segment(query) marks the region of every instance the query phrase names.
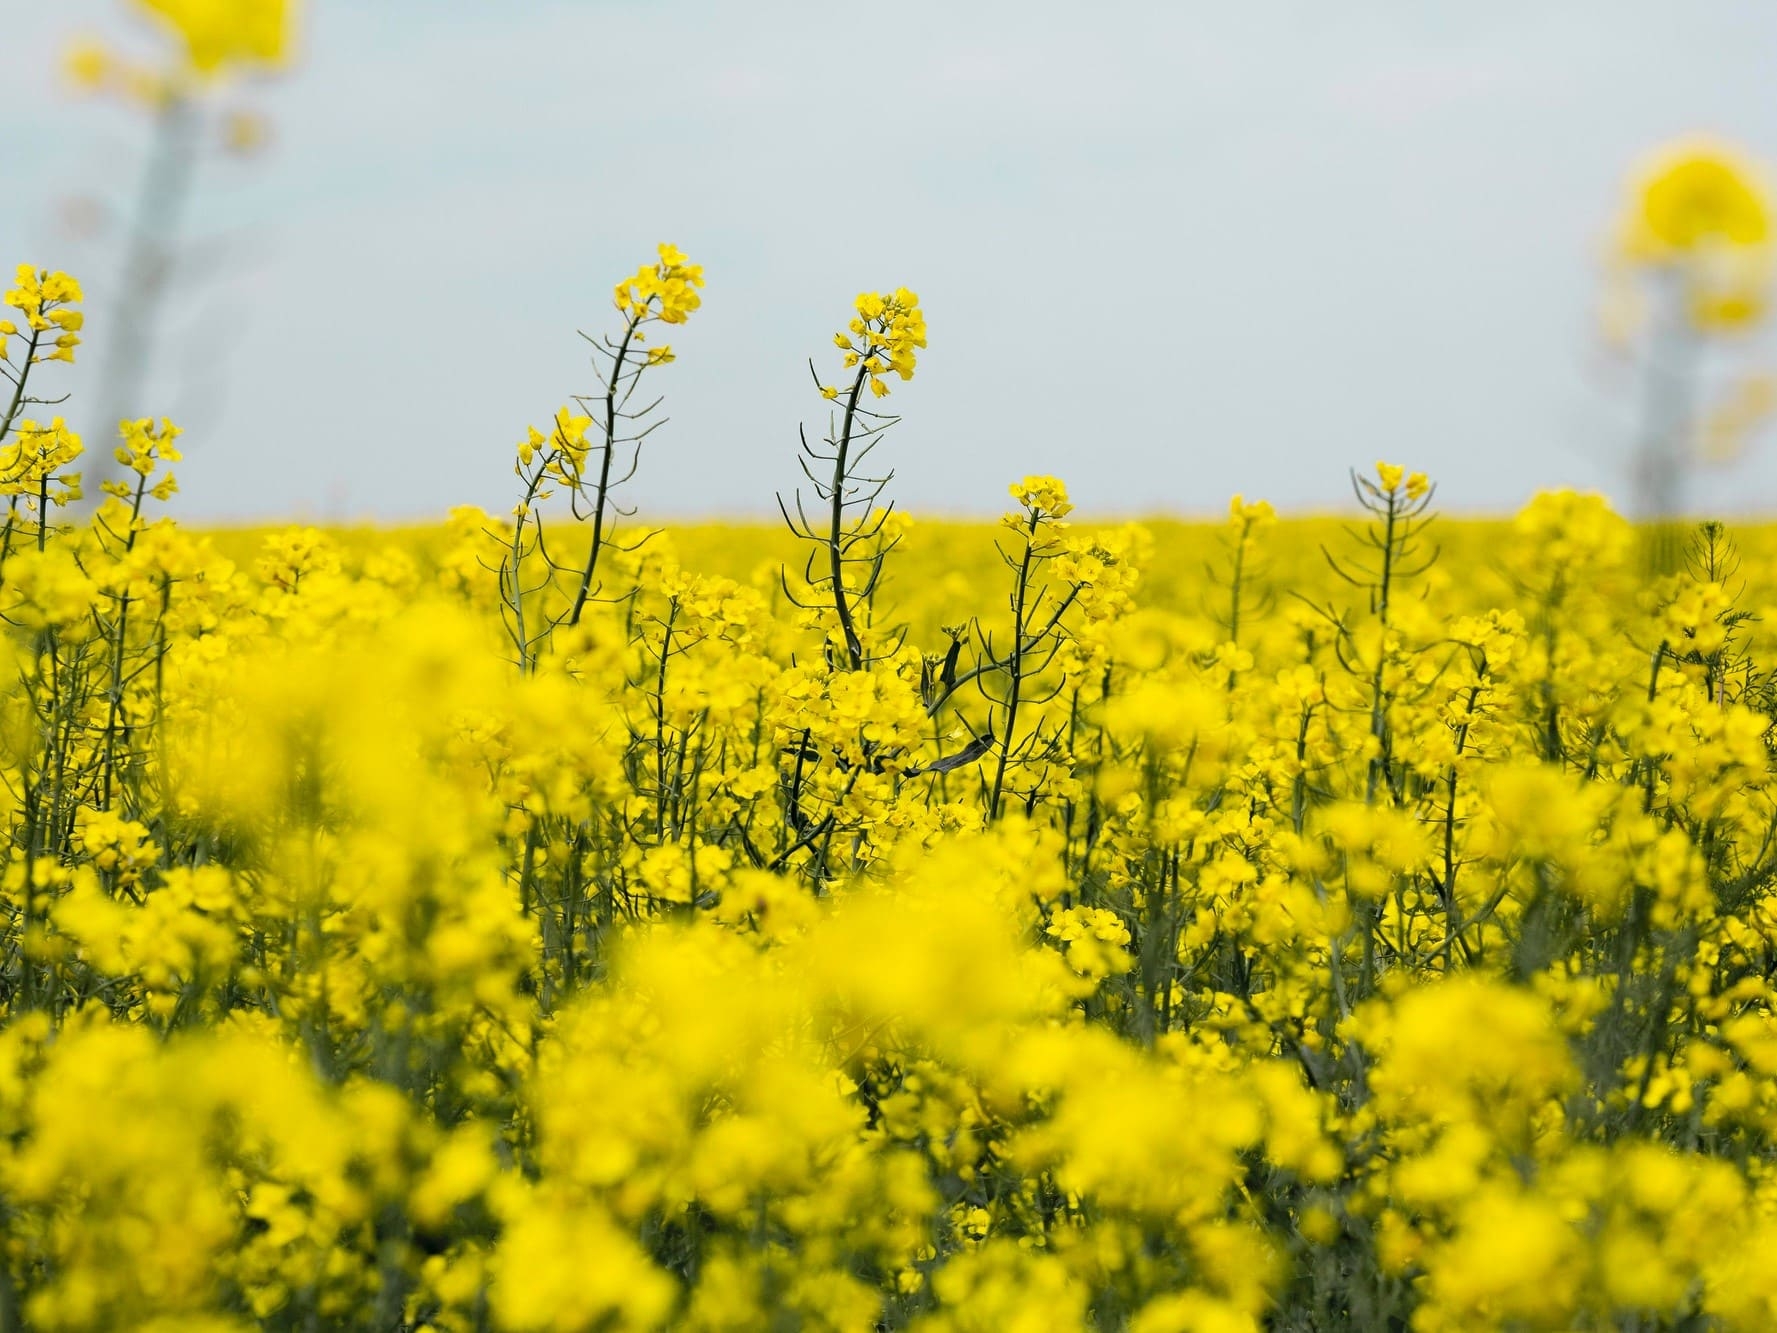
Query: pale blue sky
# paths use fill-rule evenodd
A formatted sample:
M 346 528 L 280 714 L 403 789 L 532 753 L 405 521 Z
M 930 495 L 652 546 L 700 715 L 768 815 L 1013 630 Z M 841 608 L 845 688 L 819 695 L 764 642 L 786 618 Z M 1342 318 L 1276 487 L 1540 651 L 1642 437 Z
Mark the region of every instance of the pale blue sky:
M 1051 4 L 915 0 L 896 6 L 310 0 L 295 72 L 241 97 L 275 119 L 275 148 L 252 165 L 207 161 L 192 205 L 193 260 L 231 256 L 176 300 L 151 397 L 188 427 L 183 504 L 197 516 L 432 514 L 462 502 L 509 505 L 511 444 L 592 378 L 574 330 L 610 327 L 609 286 L 670 239 L 707 267 L 706 307 L 675 340 L 681 360 L 658 376 L 672 420 L 653 440 L 630 494 L 651 515 L 766 512 L 774 488 L 793 483 L 796 422 L 823 419 L 807 377 L 859 289 L 906 284 L 921 293 L 932 337 L 917 379 L 890 400 L 907 418 L 889 443 L 900 501 L 918 510 L 996 512 L 1024 472 L 1062 474 L 1085 510 L 1206 512 L 1237 490 L 1295 508 L 1338 504 L 1347 466 L 1388 456 L 1434 473 L 1451 508 L 1512 508 L 1542 485 L 1623 490 L 1618 466 L 1632 386 L 1610 373 L 1591 332 L 1599 247 L 1629 164 L 1652 143 L 1691 130 L 1715 131 L 1777 162 L 1777 7 L 1764 0 L 1547 0 Z M 87 281 L 92 352 L 68 382 L 91 401 L 115 256 L 62 222 L 72 196 L 127 203 L 143 149 L 140 126 L 118 106 L 71 107 L 54 86 L 59 50 L 77 32 L 136 35 L 122 0 L 0 0 L 9 70 L 33 69 L 0 137 L 0 257 L 71 268 Z M 1698 485 L 1701 505 L 1777 508 L 1777 438 L 1753 458 Z

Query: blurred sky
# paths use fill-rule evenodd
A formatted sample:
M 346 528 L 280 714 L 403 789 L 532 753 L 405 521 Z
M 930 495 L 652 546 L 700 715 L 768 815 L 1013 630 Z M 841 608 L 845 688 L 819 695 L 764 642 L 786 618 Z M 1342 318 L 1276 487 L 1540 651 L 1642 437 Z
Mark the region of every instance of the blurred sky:
M 629 496 L 652 515 L 767 512 L 774 488 L 793 484 L 797 424 L 825 420 L 805 360 L 824 365 L 857 290 L 905 284 L 920 292 L 932 337 L 915 381 L 889 400 L 906 418 L 884 449 L 900 471 L 892 493 L 918 511 L 996 512 L 1024 472 L 1056 472 L 1092 512 L 1218 511 L 1235 490 L 1297 509 L 1339 504 L 1347 466 L 1389 457 L 1432 472 L 1448 509 L 1510 509 L 1542 486 L 1601 488 L 1619 497 L 1634 385 L 1599 352 L 1593 326 L 1601 245 L 1630 163 L 1663 138 L 1708 129 L 1777 161 L 1777 7 L 1768 0 L 1543 0 L 1053 4 L 1034 0 L 915 0 L 895 5 L 309 0 L 294 71 L 226 99 L 270 115 L 276 142 L 255 162 L 205 161 L 189 218 L 191 276 L 172 299 L 151 400 L 188 427 L 181 507 L 197 517 L 425 515 L 462 503 L 509 506 L 513 442 L 593 378 L 575 331 L 611 328 L 610 286 L 670 239 L 707 268 L 705 308 L 673 339 L 680 361 L 657 375 L 672 420 L 651 442 Z M 145 31 L 122 0 L 0 0 L 0 27 L 15 85 L 0 146 L 0 259 L 70 268 L 87 283 L 90 344 L 64 383 L 92 402 L 117 245 L 69 230 L 70 199 L 127 207 L 146 147 L 141 117 L 114 103 L 76 104 L 58 89 L 60 50 L 80 32 L 139 45 Z M 1777 509 L 1777 437 L 1751 458 L 1701 480 L 1693 496 L 1704 507 Z

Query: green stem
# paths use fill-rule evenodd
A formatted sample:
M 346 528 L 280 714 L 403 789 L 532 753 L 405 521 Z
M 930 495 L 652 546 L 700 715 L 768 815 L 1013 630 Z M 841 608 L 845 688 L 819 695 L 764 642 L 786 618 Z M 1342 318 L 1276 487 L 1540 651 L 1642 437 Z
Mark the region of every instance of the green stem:
M 843 545 L 845 490 L 849 449 L 853 433 L 858 401 L 868 373 L 862 362 L 848 394 L 837 448 L 831 492 L 831 511 L 828 541 L 829 565 L 835 609 L 844 636 L 850 668 L 856 672 L 864 665 L 864 654 L 855 627 L 843 578 Z
M 617 390 L 628 353 L 642 319 L 642 312 L 638 311 L 632 314 L 612 364 L 606 387 L 604 429 L 605 443 L 596 498 L 590 549 L 568 622 L 571 628 L 579 623 L 589 596 L 603 542 L 603 534 L 612 460 L 616 444 Z
M 999 819 L 1004 781 L 1009 763 L 1020 699 L 1025 645 L 1025 619 L 1030 570 L 1033 558 L 1035 536 L 1040 520 L 1040 511 L 1033 510 L 1025 536 L 1025 545 L 1019 568 L 1014 603 L 1013 647 L 1008 663 L 1010 685 L 1006 705 L 1005 731 L 1000 740 L 998 759 L 989 804 L 989 822 Z

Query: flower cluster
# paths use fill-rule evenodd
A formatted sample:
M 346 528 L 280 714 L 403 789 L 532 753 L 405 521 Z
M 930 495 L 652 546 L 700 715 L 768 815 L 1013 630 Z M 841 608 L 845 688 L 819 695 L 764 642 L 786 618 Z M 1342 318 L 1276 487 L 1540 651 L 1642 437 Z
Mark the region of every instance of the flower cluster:
M 72 307 L 83 299 L 79 283 L 65 273 L 36 269 L 27 263 L 17 266 L 15 285 L 0 298 L 5 305 L 25 316 L 23 329 L 12 319 L 0 319 L 0 361 L 10 361 L 12 339 L 25 341 L 27 362 L 58 361 L 72 363 L 84 320 L 84 313 Z
M 65 57 L 66 74 L 77 89 L 88 92 L 115 92 L 152 107 L 163 107 L 173 99 L 188 95 L 193 85 L 213 82 L 231 74 L 281 68 L 291 59 L 296 5 L 293 0 L 132 0 L 141 15 L 171 39 L 175 53 L 159 66 L 140 62 L 88 38 L 72 46 Z
M 683 324 L 701 305 L 700 289 L 704 286 L 703 267 L 688 263 L 686 254 L 664 242 L 658 248 L 658 263 L 641 266 L 636 273 L 615 288 L 614 305 L 626 317 L 629 332 L 638 342 L 644 339 L 639 326 L 653 320 L 670 325 Z M 672 360 L 672 349 L 667 346 L 656 346 L 649 351 L 649 364 L 657 364 Z
M 926 348 L 926 323 L 916 294 L 903 287 L 888 294 L 869 292 L 859 294 L 855 302 L 855 314 L 845 330 L 834 335 L 835 345 L 843 351 L 843 367 L 858 370 L 858 383 L 868 383 L 871 393 L 880 398 L 891 392 L 884 376 L 892 372 L 905 381 L 913 377 L 919 350 Z M 840 396 L 838 388 L 823 387 L 823 394 L 830 399 Z
M 1032 475 L 1009 487 L 1010 495 L 1028 514 L 1044 516 L 1053 521 L 1064 519 L 1073 509 L 1063 482 L 1053 477 Z
M 1691 321 L 1701 330 L 1729 330 L 1755 323 L 1764 314 L 1777 255 L 1771 192 L 1759 166 L 1732 146 L 1712 139 L 1690 138 L 1665 146 L 1643 164 L 1633 182 L 1618 230 L 1617 250 L 1627 264 L 1672 272 L 1682 285 Z
M 278 65 L 288 60 L 294 0 L 137 0 L 140 5 L 171 30 L 183 46 L 192 70 L 209 77 L 231 65 Z

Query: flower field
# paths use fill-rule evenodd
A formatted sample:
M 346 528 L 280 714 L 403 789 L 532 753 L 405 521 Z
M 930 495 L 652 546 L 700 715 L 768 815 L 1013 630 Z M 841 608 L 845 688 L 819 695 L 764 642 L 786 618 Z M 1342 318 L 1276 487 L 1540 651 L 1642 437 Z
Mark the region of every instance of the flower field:
M 669 246 L 617 288 L 594 391 L 518 442 L 512 510 L 408 531 L 197 532 L 170 519 L 178 430 L 168 421 L 123 422 L 114 481 L 82 500 L 83 441 L 35 407 L 77 388 L 82 293 L 71 277 L 25 267 L 6 296 L 0 695 L 0 1330 L 875 1330 L 1767 1329 L 1777 1322 L 1777 784 L 1772 781 L 1777 530 L 1630 526 L 1596 497 L 1551 492 L 1503 520 L 1439 520 L 1428 478 L 1388 462 L 1354 473 L 1355 520 L 1286 519 L 1236 496 L 1223 523 L 1077 523 L 1059 479 L 1020 479 L 1002 525 L 910 522 L 892 507 L 890 392 L 926 352 L 926 322 L 912 291 L 862 294 L 816 369 L 802 488 L 776 528 L 705 525 L 649 534 L 617 504 L 675 373 L 664 335 L 700 308 L 702 271 Z

